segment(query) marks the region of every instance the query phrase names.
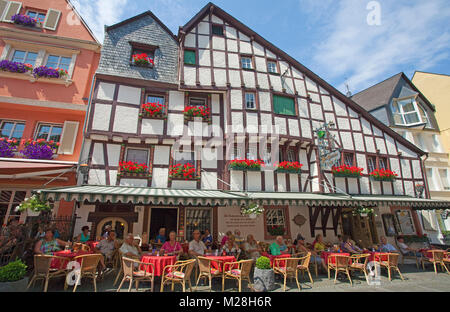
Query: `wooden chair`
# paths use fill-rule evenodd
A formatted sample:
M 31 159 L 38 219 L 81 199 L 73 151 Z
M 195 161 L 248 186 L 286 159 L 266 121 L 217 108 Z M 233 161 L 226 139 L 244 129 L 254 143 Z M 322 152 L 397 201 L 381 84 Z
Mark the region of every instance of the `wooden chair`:
M 388 277 L 391 282 L 392 279 L 391 270 L 394 269 L 398 272 L 402 280 L 404 280 L 404 279 L 398 267 L 399 254 L 397 253 L 385 253 L 381 254 L 378 254 L 377 256 L 379 260 L 378 262 L 382 268 L 386 268 L 388 272 Z M 383 258 L 387 258 L 387 260 L 383 260 Z
M 153 263 L 146 263 L 133 259 L 125 257 L 122 257 L 122 264 L 123 272 L 124 276 L 117 290 L 118 293 L 122 287 L 122 286 L 125 281 L 129 281 L 129 285 L 128 292 L 130 292 L 133 283 L 135 281 L 136 291 L 138 291 L 140 281 L 150 281 L 151 285 L 150 291 L 153 292 L 154 286 L 154 278 L 155 268 Z M 151 273 L 147 271 L 149 271 L 149 267 L 151 267 Z M 141 269 L 143 266 L 143 270 Z
M 419 269 L 419 260 L 415 253 L 413 254 L 415 255 L 406 255 L 402 253 L 400 247 L 399 248 L 398 243 L 396 239 L 396 244 L 397 250 L 399 250 L 402 257 L 402 267 L 404 264 L 404 260 L 407 259 L 415 260 L 417 269 Z
M 181 284 L 184 293 L 186 289 L 186 282 L 187 282 L 192 293 L 191 276 L 192 272 L 195 265 L 197 261 L 196 259 L 189 259 L 191 260 L 180 261 L 176 261 L 175 265 L 171 265 L 165 266 L 163 270 L 163 274 L 161 280 L 161 287 L 160 291 L 162 292 L 164 291 L 164 287 L 166 283 L 171 283 L 171 290 L 174 291 L 174 284 L 177 283 Z
M 73 258 L 73 261 L 78 261 L 76 260 L 81 259 L 81 262 L 80 273 L 77 278 L 77 280 L 73 289 L 73 292 L 75 292 L 79 283 L 80 279 L 84 277 L 88 277 L 92 278 L 94 287 L 94 291 L 97 292 L 96 279 L 97 267 L 99 264 L 100 260 L 102 256 L 101 254 L 86 254 L 88 255 L 83 255 L 77 256 Z M 67 289 L 67 283 L 64 288 Z
M 62 276 L 66 276 L 67 270 L 65 269 L 65 265 L 69 259 L 67 258 L 49 255 L 42 255 L 38 254 L 34 256 L 34 273 L 27 287 L 28 290 L 31 285 L 35 283 L 37 279 L 44 279 L 44 292 L 47 292 L 49 279 Z M 58 268 L 51 268 L 50 266 L 53 259 L 58 259 L 60 260 Z
M 289 276 L 291 279 L 295 277 L 298 289 L 301 290 L 301 288 L 300 284 L 298 280 L 298 264 L 301 259 L 302 258 L 295 258 L 291 257 L 289 258 L 275 258 L 274 260 L 274 264 L 273 269 L 275 274 L 279 274 L 283 276 L 284 278 L 284 291 L 286 291 L 286 281 Z M 284 266 L 282 265 L 282 261 L 284 261 Z
M 197 289 L 198 285 L 198 284 L 201 278 L 208 278 L 210 291 L 212 290 L 212 279 L 218 277 L 222 277 L 223 273 L 219 269 L 215 269 L 211 267 L 211 263 L 212 261 L 219 262 L 220 267 L 223 267 L 222 262 L 221 260 L 213 260 L 213 259 L 200 256 L 197 257 L 198 261 L 199 272 L 196 287 Z
M 358 255 L 354 255 L 349 258 L 353 261 L 352 262 L 349 268 L 353 271 L 359 271 L 363 272 L 367 283 L 370 285 L 368 275 L 367 269 L 367 265 L 370 255 L 371 254 L 360 254 Z
M 333 254 L 328 257 L 328 266 L 327 264 L 328 272 L 328 277 L 330 280 L 330 272 L 331 270 L 335 270 L 335 276 L 334 283 L 336 283 L 337 279 L 338 272 L 345 272 L 352 286 L 352 282 L 349 271 L 350 271 L 350 256 L 334 254 Z M 333 257 L 335 259 L 334 264 L 332 261 Z
M 435 274 L 437 274 L 437 264 L 440 264 L 443 271 L 446 270 L 449 275 L 450 273 L 445 264 L 444 260 L 445 258 L 447 263 L 449 262 L 448 258 L 446 258 L 446 252 L 442 250 L 429 250 L 428 252 L 432 253 L 432 257 L 431 258 L 424 256 L 421 259 L 422 267 L 424 271 L 425 269 L 425 262 L 430 263 L 432 263 L 434 267 Z
M 225 279 L 233 279 L 237 281 L 238 285 L 239 293 L 241 290 L 242 280 L 247 280 L 248 283 L 251 284 L 250 274 L 254 260 L 243 260 L 239 261 L 233 262 L 228 262 L 224 263 L 223 269 L 224 271 L 222 277 L 222 292 L 224 291 L 225 283 Z
M 310 264 L 311 253 L 309 251 L 305 256 L 298 258 L 300 259 L 300 263 L 297 268 L 299 270 L 302 272 L 302 276 L 304 276 L 304 275 L 305 270 L 308 274 L 311 284 L 314 284 L 314 282 L 311 275 L 310 270 L 309 268 Z

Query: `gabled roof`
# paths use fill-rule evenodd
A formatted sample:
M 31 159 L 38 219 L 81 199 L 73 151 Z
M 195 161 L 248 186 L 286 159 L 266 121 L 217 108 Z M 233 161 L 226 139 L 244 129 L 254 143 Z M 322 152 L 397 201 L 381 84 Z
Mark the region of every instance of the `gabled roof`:
M 177 36 L 173 34 L 169 28 L 157 17 L 149 10 L 140 14 L 125 20 L 113 25 L 109 26 L 105 26 L 105 32 L 106 32 L 115 28 L 117 28 L 140 19 L 146 16 L 149 16 L 157 22 L 178 44 L 178 41 Z
M 179 29 L 179 39 L 181 34 L 186 34 L 212 10 L 213 14 L 221 18 L 228 23 L 244 33 L 248 36 L 253 39 L 284 59 L 284 60 L 292 65 L 329 92 L 334 96 L 362 115 L 368 120 L 391 136 L 394 137 L 405 146 L 420 155 L 427 154 L 380 121 L 354 101 L 343 94 L 295 59 L 265 39 L 257 33 L 220 8 L 216 5 L 210 2 L 206 6 L 201 9 L 189 22 Z
M 75 7 L 71 2 L 71 0 L 66 0 L 66 1 L 68 5 L 73 11 L 78 18 L 79 18 L 83 25 L 87 30 L 96 43 L 100 44 L 99 40 L 97 38 L 88 25 L 80 14 Z
M 352 100 L 358 103 L 369 112 L 387 105 L 389 104 L 389 101 L 392 96 L 395 89 L 399 83 L 402 78 L 414 91 L 418 93 L 424 102 L 435 112 L 435 107 L 428 100 L 404 73 L 401 72 L 385 80 L 356 94 L 352 96 Z
M 415 71 L 411 80 L 414 79 L 415 75 L 418 74 L 424 74 L 436 76 L 443 76 L 449 78 L 450 78 L 450 75 L 446 74 L 439 73 L 435 73 L 422 71 Z

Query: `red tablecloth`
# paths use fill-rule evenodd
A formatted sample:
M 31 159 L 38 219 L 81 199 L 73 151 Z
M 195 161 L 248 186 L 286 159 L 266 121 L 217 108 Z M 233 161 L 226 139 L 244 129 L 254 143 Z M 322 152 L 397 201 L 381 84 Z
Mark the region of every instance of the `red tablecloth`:
M 188 253 L 189 249 L 189 244 L 187 243 L 183 243 L 182 245 L 183 251 L 184 253 Z
M 176 256 L 161 256 L 143 255 L 141 259 L 141 262 L 147 263 L 151 263 L 154 265 L 155 271 L 155 275 L 157 276 L 161 276 L 163 272 L 165 266 L 170 265 L 174 265 L 176 261 Z M 150 273 L 152 273 L 152 267 L 150 266 L 141 265 L 141 270 L 145 270 Z
M 211 261 L 211 267 L 215 269 L 218 269 L 221 273 L 223 270 L 223 264 L 227 262 L 235 262 L 236 260 L 237 259 L 233 256 L 211 256 L 207 255 L 204 257 L 209 258 L 215 260 L 219 260 L 223 262 L 213 261 Z M 227 266 L 226 270 L 230 269 Z
M 369 261 L 388 261 L 388 259 L 387 255 L 385 256 L 380 257 L 380 254 L 385 254 L 387 253 L 379 252 L 372 252 L 370 251 L 366 253 L 368 253 L 370 254 Z
M 95 252 L 89 251 L 84 251 L 80 250 L 76 252 L 68 251 L 63 250 L 63 251 L 54 252 L 53 255 L 61 257 L 67 258 L 67 262 L 64 262 L 62 268 L 60 265 L 60 259 L 52 259 L 52 261 L 50 265 L 50 267 L 54 269 L 65 268 L 65 267 L 69 261 L 70 262 L 74 257 L 87 254 L 92 254 Z M 81 260 L 80 259 L 76 260 L 81 264 Z
M 290 254 L 286 254 L 276 255 L 278 256 L 271 255 L 266 252 L 264 252 L 263 251 L 262 256 L 268 257 L 270 259 L 270 263 L 273 268 L 274 260 L 276 258 L 290 258 L 291 256 Z M 281 261 L 277 264 L 282 267 L 285 265 L 284 261 Z
M 91 248 L 92 252 L 96 246 L 97 248 L 97 245 L 100 243 L 97 241 L 87 241 L 85 244 L 89 246 Z
M 339 255 L 350 256 L 350 254 L 348 253 L 339 253 L 323 251 L 320 256 L 324 261 L 325 264 L 328 264 L 328 258 L 333 255 Z M 335 263 L 335 257 L 331 257 L 330 259 L 332 259 L 331 262 L 331 263 Z

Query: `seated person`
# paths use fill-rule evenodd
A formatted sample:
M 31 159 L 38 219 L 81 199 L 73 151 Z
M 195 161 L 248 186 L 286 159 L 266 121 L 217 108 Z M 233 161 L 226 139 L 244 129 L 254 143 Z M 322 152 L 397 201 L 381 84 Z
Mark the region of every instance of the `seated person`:
M 200 239 L 200 231 L 197 229 L 196 228 L 193 232 L 193 238 L 194 238 L 189 244 L 189 255 L 195 257 L 199 256 L 203 256 L 205 254 L 205 250 L 207 249 L 205 245 Z
M 321 265 L 322 268 L 326 271 L 327 271 L 327 267 L 325 263 L 321 257 L 320 257 L 316 251 L 312 250 L 311 250 L 305 246 L 305 239 L 304 239 L 301 235 L 297 236 L 297 242 L 296 251 L 299 252 L 305 253 L 305 255 L 309 252 L 311 252 L 311 256 L 310 260 L 312 264 L 316 262 Z
M 224 255 L 231 256 L 235 256 L 233 257 L 237 258 L 240 252 L 240 250 L 236 243 L 235 244 L 235 239 L 233 235 L 231 235 L 231 237 L 227 240 L 226 244 L 222 247 L 221 253 Z
M 100 253 L 107 259 L 110 260 L 112 259 L 114 252 L 114 250 L 118 247 L 117 245 L 116 238 L 116 234 L 114 230 L 110 230 L 109 233 L 108 238 L 106 239 L 101 240 L 94 249 L 95 252 Z M 106 267 L 104 259 L 105 258 L 100 258 L 102 259 L 100 261 L 103 268 L 104 270 Z
M 54 230 L 52 229 L 47 229 L 45 232 L 45 237 L 37 242 L 34 249 L 35 254 L 42 254 L 51 255 L 53 252 L 61 250 L 60 246 L 70 246 L 73 244 L 70 242 L 66 242 L 61 240 L 54 237 Z
M 87 226 L 83 226 L 81 230 L 83 231 L 76 237 L 75 241 L 81 243 L 85 243 L 90 240 L 89 231 L 89 227 Z
M 133 234 L 130 233 L 125 240 L 119 250 L 123 254 L 121 255 L 129 258 L 138 259 L 139 259 L 142 252 L 140 248 L 136 242 L 135 242 Z
M 243 237 L 241 237 L 241 234 L 240 230 L 236 229 L 234 232 L 235 243 L 239 245 L 245 241 Z
M 381 236 L 380 239 L 381 244 L 377 250 L 377 251 L 390 253 L 391 252 L 398 252 L 396 248 L 392 245 L 387 242 L 387 238 L 385 236 Z
M 226 242 L 232 234 L 232 232 L 231 231 L 227 231 L 224 237 L 223 237 L 221 242 L 221 246 L 224 246 Z
M 107 226 L 106 224 L 103 234 L 101 235 L 101 239 L 107 239 L 109 234 L 108 235 L 109 231 L 110 231 L 112 230 L 112 226 L 108 224 Z
M 356 254 L 356 253 L 360 253 L 363 251 L 359 247 L 352 243 L 349 236 L 345 235 L 344 235 L 343 239 L 343 243 L 341 245 L 341 251 L 345 253 Z
M 166 240 L 165 233 L 166 230 L 163 226 L 161 229 L 160 227 L 159 233 L 156 237 L 155 239 L 155 243 L 162 244 L 164 244 Z
M 411 248 L 406 244 L 404 242 L 404 237 L 400 235 L 400 236 L 397 237 L 397 244 L 399 248 L 402 255 L 407 256 L 411 256 L 422 257 L 422 253 L 420 253 L 417 249 Z
M 318 252 L 319 253 L 326 250 L 326 245 L 323 241 L 323 235 L 321 234 L 317 234 L 315 240 L 313 243 L 313 247 L 314 251 Z
M 277 236 L 276 239 L 276 241 L 269 246 L 269 250 L 270 254 L 275 256 L 283 254 L 288 254 L 287 247 L 283 242 L 283 237 L 281 236 Z
M 243 247 L 246 253 L 248 259 L 258 260 L 256 259 L 260 257 L 260 255 L 261 249 L 257 242 L 254 238 L 252 234 L 250 234 L 247 236 L 247 240 L 244 244 Z
M 205 229 L 204 235 L 202 239 L 203 243 L 209 248 L 212 246 L 213 240 L 212 236 L 209 230 L 210 229 Z
M 180 243 L 176 241 L 176 232 L 174 231 L 170 231 L 169 236 L 169 240 L 165 242 L 161 248 L 161 252 L 165 253 L 166 254 L 172 254 L 179 255 L 183 252 L 182 247 Z

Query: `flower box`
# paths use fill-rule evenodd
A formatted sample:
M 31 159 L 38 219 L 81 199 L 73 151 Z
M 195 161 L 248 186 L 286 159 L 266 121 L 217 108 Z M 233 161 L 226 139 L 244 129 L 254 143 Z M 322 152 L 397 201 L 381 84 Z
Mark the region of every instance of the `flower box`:
M 43 139 L 34 140 L 30 139 L 26 142 L 23 138 L 21 143 L 25 146 L 21 153 L 24 158 L 31 159 L 53 159 L 55 155 L 60 144 L 51 140 L 52 141 L 47 141 Z
M 33 69 L 33 76 L 36 78 L 64 78 L 69 74 L 66 70 L 58 68 L 54 69 L 50 67 L 44 66 L 40 66 Z
M 174 180 L 195 180 L 200 179 L 198 178 L 196 170 L 194 166 L 188 163 L 186 164 L 178 164 L 172 165 L 172 166 L 169 171 L 169 179 Z
M 17 14 L 16 14 L 11 17 L 11 21 L 12 21 L 16 24 L 31 27 L 35 27 L 37 23 L 37 20 L 27 15 Z
M 124 178 L 122 177 L 139 178 L 151 178 L 151 176 L 148 171 L 148 166 L 144 164 L 139 164 L 136 162 L 127 161 L 129 162 L 119 162 L 119 171 L 118 176 Z
M 32 71 L 33 69 L 32 65 L 19 62 L 15 62 L 8 60 L 3 60 L 1 61 L 0 62 L 0 70 L 2 71 L 6 71 L 14 73 L 28 73 Z
M 285 226 L 280 225 L 278 226 L 270 226 L 268 227 L 268 231 L 271 236 L 284 236 L 286 231 L 284 227 Z
M 363 168 L 361 168 L 354 166 L 340 165 L 342 166 L 333 166 L 332 169 L 332 173 L 334 177 L 343 177 L 356 178 L 360 178 L 362 175 Z
M 7 139 L 2 137 L 1 139 L 0 137 L 0 157 L 4 157 L 11 158 L 15 156 L 17 152 L 17 148 L 19 143 L 16 139 Z
M 133 65 L 141 67 L 153 68 L 154 64 L 154 62 L 146 53 L 142 53 L 140 54 L 136 54 L 132 55 L 132 65 Z
M 164 113 L 165 105 L 157 103 L 149 103 L 151 102 L 142 104 L 140 117 L 158 119 L 162 119 L 166 118 L 165 111 Z
M 368 175 L 370 176 L 372 180 L 376 181 L 393 182 L 396 178 L 399 175 L 394 172 L 389 170 L 383 169 L 377 169 L 372 172 Z
M 203 121 L 207 122 L 211 122 L 211 117 L 209 109 L 207 107 L 197 106 L 186 106 L 184 110 L 185 120 L 188 121 L 194 121 L 196 117 L 197 118 L 202 118 Z
M 261 170 L 261 166 L 265 163 L 261 160 L 250 160 L 246 159 L 238 160 L 240 159 L 230 160 L 229 170 L 248 171 L 259 171 Z
M 287 173 L 300 174 L 301 172 L 301 168 L 303 165 L 298 162 L 293 162 L 285 161 L 278 164 L 278 166 L 275 172 L 282 173 Z

